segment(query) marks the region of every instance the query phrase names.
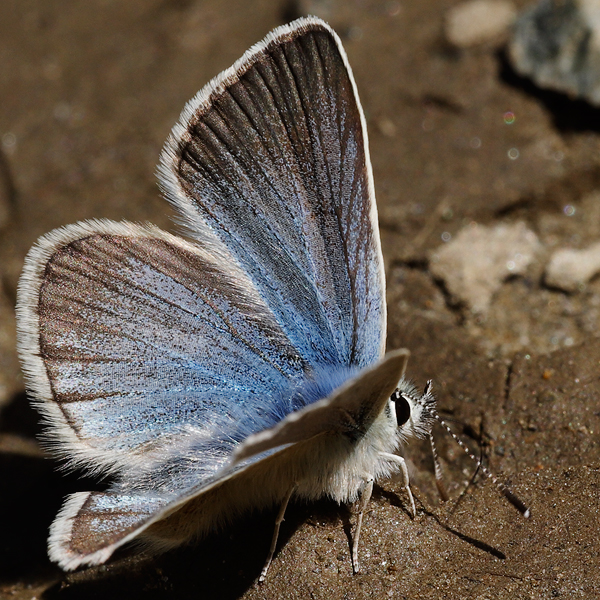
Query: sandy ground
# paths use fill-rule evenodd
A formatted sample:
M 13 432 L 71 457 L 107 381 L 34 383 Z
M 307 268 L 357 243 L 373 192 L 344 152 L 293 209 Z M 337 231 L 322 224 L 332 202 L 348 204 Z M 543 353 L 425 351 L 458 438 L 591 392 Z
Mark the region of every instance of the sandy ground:
M 499 42 L 459 51 L 444 41 L 443 18 L 452 0 L 276 2 L 239 0 L 26 1 L 5 0 L 0 7 L 0 401 L 5 405 L 0 417 L 0 597 L 13 598 L 459 598 L 595 598 L 600 590 L 598 516 L 600 505 L 600 385 L 600 280 L 570 295 L 544 286 L 542 274 L 549 252 L 558 247 L 586 247 L 600 237 L 600 202 L 594 194 L 600 181 L 600 111 L 556 94 L 540 91 L 509 70 Z M 365 521 L 362 543 L 363 573 L 353 577 L 348 556 L 352 510 L 326 502 L 291 506 L 267 583 L 254 583 L 269 546 L 274 512 L 255 515 L 194 547 L 151 559 L 124 552 L 104 566 L 66 575 L 49 563 L 45 551 L 46 531 L 65 493 L 98 484 L 57 473 L 55 463 L 42 457 L 35 442 L 37 416 L 27 405 L 14 350 L 14 299 L 24 255 L 39 235 L 59 225 L 90 217 L 151 221 L 169 229 L 172 213 L 157 191 L 153 172 L 162 144 L 185 102 L 205 83 L 272 28 L 308 10 L 326 18 L 343 37 L 367 116 L 388 280 L 389 346 L 411 349 L 410 375 L 421 386 L 432 377 L 441 407 L 475 449 L 480 437 L 493 472 L 510 478 L 515 491 L 531 506 L 532 518 L 525 521 L 490 484 L 479 481 L 456 503 L 474 467 L 441 432 L 438 441 L 453 501 L 443 505 L 436 499 L 427 452 L 419 446 L 409 448 L 418 515 L 411 521 L 400 481 L 389 481 L 377 487 Z M 524 275 L 508 279 L 495 294 L 487 314 L 474 315 L 450 299 L 444 286 L 429 273 L 429 254 L 472 222 L 491 225 L 523 221 L 538 235 L 543 250 Z

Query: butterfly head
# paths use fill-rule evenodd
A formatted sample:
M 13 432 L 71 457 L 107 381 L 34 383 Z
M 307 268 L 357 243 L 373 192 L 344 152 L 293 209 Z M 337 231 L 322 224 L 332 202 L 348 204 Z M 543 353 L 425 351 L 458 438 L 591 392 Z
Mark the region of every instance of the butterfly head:
M 389 403 L 392 418 L 395 418 L 398 429 L 398 434 L 402 442 L 406 442 L 408 438 L 413 437 L 422 438 L 429 437 L 432 451 L 437 486 L 443 500 L 447 500 L 448 496 L 443 481 L 442 469 L 438 459 L 437 452 L 432 434 L 431 433 L 433 424 L 436 420 L 476 464 L 478 468 L 488 477 L 505 497 L 526 518 L 530 518 L 531 512 L 526 505 L 479 460 L 450 428 L 437 412 L 436 407 L 436 400 L 432 393 L 432 382 L 428 381 L 422 394 L 408 381 L 401 379 L 394 393 L 390 396 Z
M 389 402 L 390 411 L 397 424 L 400 439 L 405 443 L 410 437 L 424 438 L 430 435 L 435 413 L 436 400 L 432 393 L 432 382 L 428 381 L 423 392 L 419 392 L 416 387 L 405 379 L 401 379 L 395 391 L 391 396 Z

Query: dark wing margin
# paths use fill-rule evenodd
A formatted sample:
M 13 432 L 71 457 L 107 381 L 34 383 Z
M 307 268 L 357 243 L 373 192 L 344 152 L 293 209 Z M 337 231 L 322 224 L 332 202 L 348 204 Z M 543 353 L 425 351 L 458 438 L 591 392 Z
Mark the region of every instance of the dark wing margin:
M 111 470 L 126 472 L 150 461 L 153 454 L 164 452 L 164 447 L 184 447 L 190 437 L 205 437 L 218 420 L 226 418 L 232 405 L 242 414 L 269 406 L 304 374 L 304 364 L 248 279 L 230 259 L 216 258 L 201 248 L 156 228 L 107 221 L 91 221 L 68 226 L 41 237 L 28 256 L 19 286 L 17 311 L 20 355 L 28 389 L 48 425 L 47 446 L 71 463 L 94 471 Z
M 276 29 L 227 70 L 210 82 L 185 108 L 164 149 L 159 170 L 160 182 L 166 195 L 184 217 L 191 234 L 199 239 L 218 238 L 246 271 L 294 346 L 309 364 L 371 365 L 384 354 L 386 321 L 384 272 L 365 122 L 349 63 L 338 36 L 321 20 L 309 17 Z

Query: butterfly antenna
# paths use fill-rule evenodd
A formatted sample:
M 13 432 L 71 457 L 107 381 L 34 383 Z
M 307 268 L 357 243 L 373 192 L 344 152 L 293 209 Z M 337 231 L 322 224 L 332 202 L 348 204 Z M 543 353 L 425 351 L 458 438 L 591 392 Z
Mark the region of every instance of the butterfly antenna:
M 432 406 L 427 404 L 423 404 L 428 413 L 442 426 L 463 450 L 476 464 L 479 469 L 488 477 L 507 500 L 526 518 L 531 517 L 531 511 L 520 499 L 483 464 L 451 429 Z M 430 433 L 431 446 L 434 458 L 434 463 L 436 483 L 441 496 L 444 500 L 444 494 L 447 494 L 442 479 L 442 473 L 433 439 Z M 431 382 L 428 383 L 425 389 L 427 391 L 431 389 Z M 441 484 L 443 492 L 439 489 Z
M 474 471 L 467 486 L 462 490 L 456 502 L 453 507 L 451 512 L 454 513 L 463 499 L 466 495 L 467 490 L 473 485 L 480 471 L 480 466 L 483 460 L 483 447 L 484 446 L 480 445 L 479 462 Z M 481 434 L 480 436 L 480 443 L 481 441 Z
M 434 438 L 430 432 L 429 437 L 432 453 L 434 466 L 436 487 L 440 496 L 443 501 L 447 501 L 449 498 L 443 479 L 443 474 L 442 467 L 439 461 L 438 456 L 437 450 L 435 445 Z

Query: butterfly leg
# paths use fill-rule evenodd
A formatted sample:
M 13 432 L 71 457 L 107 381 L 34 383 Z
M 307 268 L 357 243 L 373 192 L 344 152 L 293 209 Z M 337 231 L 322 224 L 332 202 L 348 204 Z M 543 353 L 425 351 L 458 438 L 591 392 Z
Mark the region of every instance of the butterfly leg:
M 373 476 L 368 476 L 365 480 L 363 489 L 361 493 L 359 508 L 353 542 L 352 549 L 352 565 L 354 574 L 358 573 L 360 570 L 358 559 L 358 548 L 362 524 L 364 513 L 372 494 L 374 484 L 374 480 Z
M 405 484 L 405 488 L 407 492 L 410 501 L 412 512 L 412 518 L 415 518 L 416 514 L 415 502 L 410 487 L 409 476 L 407 467 L 404 458 L 394 454 L 381 452 L 380 455 L 383 458 L 400 466 L 400 468 L 403 474 Z
M 290 487 L 285 497 L 276 518 L 275 526 L 269 553 L 258 580 L 260 583 L 264 582 L 275 552 L 279 534 L 281 523 L 283 522 L 285 513 L 290 500 L 297 487 L 297 483 Z

